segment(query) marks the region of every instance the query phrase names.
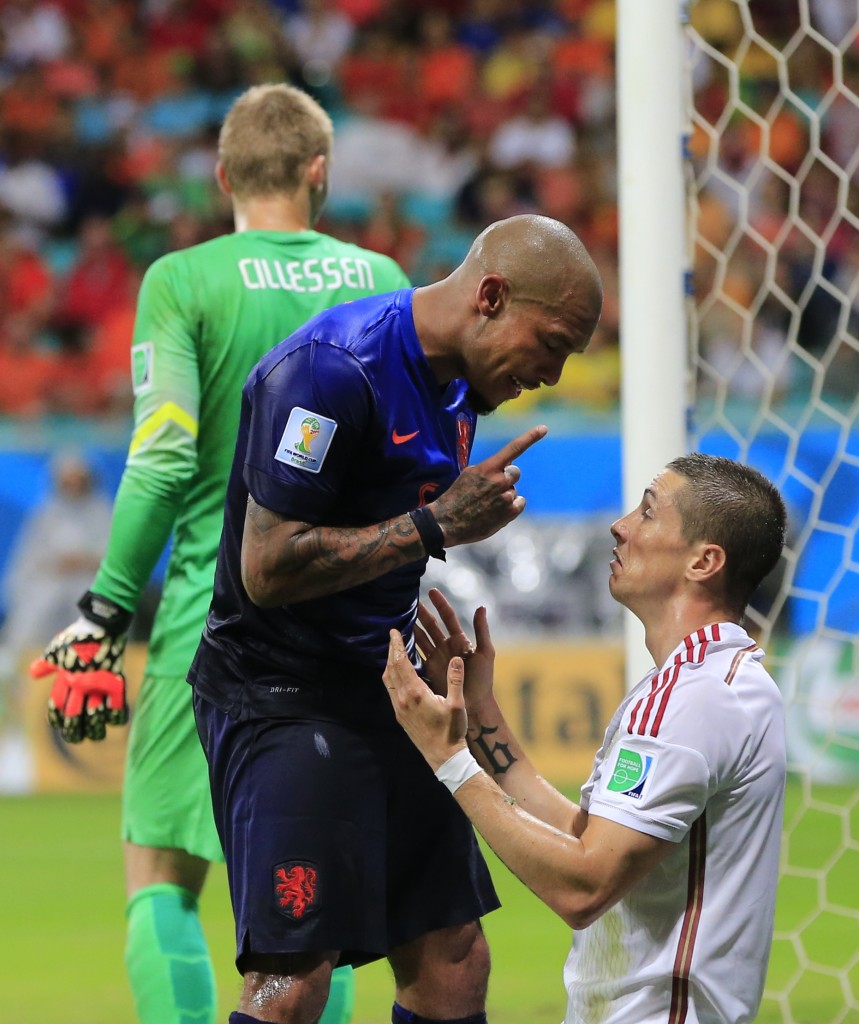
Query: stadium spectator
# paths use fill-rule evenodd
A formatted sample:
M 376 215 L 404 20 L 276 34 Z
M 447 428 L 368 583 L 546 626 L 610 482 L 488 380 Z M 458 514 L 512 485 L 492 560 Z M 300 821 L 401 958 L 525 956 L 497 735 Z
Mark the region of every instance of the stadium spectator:
M 52 407 L 52 390 L 57 368 L 57 358 L 44 346 L 44 333 L 53 311 L 55 301 L 54 280 L 49 268 L 38 254 L 38 243 L 32 232 L 15 225 L 9 214 L 0 207 L 0 414 L 24 417 L 30 419 L 48 414 Z
M 358 235 L 359 242 L 362 246 L 390 256 L 411 276 L 417 262 L 425 237 L 425 233 L 421 226 L 408 218 L 403 212 L 399 197 L 389 191 L 381 195 L 371 216 Z
M 194 78 L 197 84 L 211 96 L 213 103 L 213 116 L 219 124 L 231 103 L 243 89 L 246 78 L 244 61 L 241 54 L 236 47 L 231 44 L 226 22 L 219 22 L 211 28 L 207 34 L 205 46 L 194 62 Z
M 111 83 L 113 90 L 121 95 L 126 95 L 143 104 L 154 99 L 171 86 L 182 65 L 168 50 L 151 47 L 144 34 L 136 31 L 130 33 L 124 40 L 117 58 L 111 67 Z
M 215 190 L 180 169 L 241 89 L 250 83 L 288 76 L 304 83 L 343 126 L 345 160 L 335 159 L 331 210 L 353 237 L 377 211 L 379 193 L 389 190 L 406 199 L 427 232 L 416 272 L 431 273 L 444 249 L 456 250 L 463 227 L 453 199 L 493 144 L 495 166 L 509 163 L 508 149 L 514 142 L 522 158 L 524 99 L 533 88 L 545 93 L 550 118 L 530 141 L 544 142 L 551 122 L 552 166 L 538 166 L 542 149 L 534 143 L 529 169 L 520 164 L 511 178 L 490 180 L 488 203 L 473 203 L 465 235 L 496 218 L 499 210 L 534 209 L 570 223 L 589 246 L 617 248 L 613 0 L 561 0 L 528 4 L 521 0 L 419 0 L 381 4 L 378 0 L 177 0 L 140 5 L 114 0 L 13 0 L 0 10 L 0 73 L 9 139 L 0 141 L 0 185 L 18 217 L 42 231 L 46 256 L 73 249 L 85 215 L 104 212 L 124 234 L 129 218 L 121 211 L 135 185 L 147 192 L 148 244 L 137 245 L 134 258 L 144 266 L 163 251 L 166 223 L 189 204 L 209 236 L 225 229 Z M 758 231 L 765 180 L 796 168 L 813 120 L 819 120 L 821 148 L 848 177 L 855 177 L 857 60 L 842 36 L 849 21 L 837 3 L 820 0 L 809 10 L 815 27 L 844 48 L 841 80 L 833 81 L 833 54 L 806 38 L 785 50 L 797 26 L 776 4 L 763 7 L 755 14 L 755 31 L 768 45 L 751 45 L 743 59 L 739 98 L 717 61 L 702 51 L 693 69 L 696 106 L 710 124 L 720 123 L 717 147 L 697 118 L 691 145 L 695 160 L 716 162 L 706 184 L 736 224 L 743 193 Z M 730 0 L 697 0 L 689 16 L 714 49 L 729 57 L 743 38 L 743 23 Z M 826 235 L 828 281 L 838 275 L 844 252 L 838 233 L 817 225 Z M 794 103 L 774 105 L 773 82 L 783 70 L 804 111 Z M 722 115 L 738 99 L 767 121 L 766 140 L 752 117 Z M 813 309 L 803 320 L 801 344 L 808 349 L 810 327 L 824 321 Z M 15 123 L 29 139 L 26 157 L 16 155 Z M 754 164 L 765 141 L 769 168 Z M 778 223 L 771 217 L 764 225 L 771 240 Z M 798 281 L 811 264 L 802 252 Z M 819 289 L 811 305 L 829 305 Z M 173 145 L 165 145 L 162 128 L 174 134 Z M 840 188 L 831 180 L 826 189 L 834 197 Z M 356 148 L 345 146 L 354 129 Z M 501 198 L 502 184 L 514 199 Z
M 86 58 L 99 74 L 104 74 L 121 62 L 124 57 L 123 47 L 127 44 L 134 30 L 132 4 L 118 3 L 113 0 L 86 0 L 74 21 L 74 28 Z
M 34 233 L 15 223 L 10 213 L 0 205 L 0 339 L 7 323 L 13 319 L 25 324 L 28 334 L 35 336 L 44 328 L 53 310 L 54 298 L 53 275 L 38 250 L 38 240 Z
M 432 115 L 425 127 L 425 144 L 422 148 L 420 178 L 416 188 L 409 191 L 413 199 L 445 200 L 451 207 L 458 191 L 475 171 L 479 161 L 479 151 L 470 138 L 464 114 L 459 108 L 449 106 Z M 445 222 L 443 217 L 433 223 L 430 217 L 430 224 L 440 231 Z
M 59 170 L 44 156 L 47 143 L 28 132 L 10 131 L 3 133 L 4 161 L 0 162 L 0 203 L 23 225 L 31 227 L 42 233 L 61 224 L 67 213 L 67 197 Z
M 91 462 L 76 450 L 60 451 L 51 461 L 49 492 L 30 515 L 21 531 L 4 583 L 3 606 L 6 612 L 2 637 L 4 646 L 23 652 L 42 645 L 45 635 L 56 633 L 66 624 L 69 608 L 87 587 L 104 554 L 112 509 L 111 501 L 102 489 Z
M 17 536 L 2 586 L 5 617 L 0 635 L 0 792 L 27 791 L 32 785 L 31 755 L 23 730 L 23 680 L 26 669 L 24 660 L 50 634 L 62 628 L 68 616 L 68 608 L 87 585 L 103 554 L 111 513 L 111 500 L 101 491 L 91 463 L 77 451 L 59 452 L 50 463 L 50 490 L 29 515 Z
M 416 633 L 431 689 L 411 665 L 400 633 L 393 629 L 384 680 L 397 718 L 435 773 L 505 864 L 576 932 L 563 974 L 568 995 L 567 1024 L 597 1019 L 609 1024 L 672 1019 L 753 1021 L 761 1001 L 773 932 L 786 766 L 784 710 L 779 690 L 760 662 L 764 654 L 741 625 L 751 593 L 778 564 L 785 538 L 786 512 L 778 490 L 755 470 L 729 460 L 695 454 L 674 459 L 646 490 L 640 506 L 610 527 L 615 544 L 609 583 L 613 598 L 640 618 L 655 666 L 623 701 L 610 722 L 577 806 L 538 775 L 497 705 L 492 689 L 494 652 L 484 607 L 474 617 L 476 646 L 472 649 L 452 609 L 438 591 L 431 595 L 445 627 L 424 607 Z
M 252 82 L 266 81 L 266 76 L 280 78 L 285 71 L 292 71 L 294 66 L 291 50 L 282 30 L 282 25 L 271 4 L 263 0 L 245 0 L 229 10 L 223 22 L 225 38 L 242 63 L 244 80 Z
M 306 0 L 302 8 L 286 18 L 284 29 L 287 41 L 293 53 L 304 82 L 310 87 L 321 88 L 336 80 L 337 69 L 350 48 L 356 27 L 343 13 L 337 10 L 332 0 Z
M 6 0 L 0 12 L 0 28 L 4 34 L 6 58 L 14 65 L 20 67 L 56 59 L 64 54 L 70 42 L 70 29 L 68 21 L 59 4 L 40 0 Z
M 79 246 L 81 227 L 90 214 L 109 216 L 131 259 L 143 268 L 168 248 L 167 227 L 181 208 L 200 218 L 205 237 L 224 230 L 224 214 L 202 166 L 209 124 L 217 122 L 242 86 L 286 71 L 304 81 L 343 122 L 343 159 L 335 158 L 332 214 L 348 213 L 336 223 L 355 237 L 379 211 L 379 194 L 390 190 L 414 212 L 426 235 L 415 265 L 419 273 L 432 273 L 442 249 L 460 254 L 454 197 L 477 166 L 483 145 L 511 113 L 504 101 L 488 95 L 477 72 L 499 50 L 498 68 L 520 64 L 510 55 L 522 48 L 532 69 L 535 56 L 546 57 L 539 73 L 547 75 L 557 47 L 582 23 L 585 7 L 515 4 L 478 0 L 466 7 L 444 0 L 381 7 L 375 0 L 312 0 L 245 0 L 240 6 L 216 0 L 181 0 L 140 6 L 111 0 L 83 0 L 53 5 L 19 0 L 3 9 L 8 21 L 28 20 L 43 8 L 64 30 L 51 32 L 54 42 L 18 65 L 0 40 L 0 60 L 30 83 L 36 110 L 18 119 L 44 126 L 22 162 L 14 134 L 0 149 L 0 178 L 5 178 L 15 216 L 37 226 L 60 269 Z M 488 202 L 478 229 L 500 214 L 535 208 L 535 181 L 514 181 L 515 203 Z M 570 120 L 577 100 L 564 98 L 553 70 L 551 104 Z M 14 87 L 6 92 L 10 107 L 20 106 Z M 566 218 L 563 201 L 546 208 Z M 347 143 L 354 132 L 358 152 Z M 556 195 L 567 186 L 557 181 Z
M 336 8 L 348 18 L 358 29 L 383 15 L 387 0 L 335 0 Z
M 472 50 L 456 40 L 454 34 L 454 21 L 445 10 L 426 10 L 420 21 L 420 32 L 417 65 L 418 82 L 417 93 L 427 108 L 430 115 L 460 103 L 474 93 L 477 83 L 477 61 Z
M 408 51 L 384 21 L 369 23 L 356 33 L 354 45 L 341 61 L 339 71 L 339 83 L 344 101 L 353 109 L 387 120 L 415 123 L 419 120 L 418 106 L 420 99 L 416 94 Z
M 127 296 L 132 275 L 132 267 L 124 252 L 113 237 L 111 222 L 105 216 L 93 215 L 86 218 L 81 225 L 78 248 L 73 264 L 59 287 L 55 317 L 56 326 L 67 335 L 83 335 L 104 320 L 116 304 L 123 302 Z M 75 343 L 78 348 L 85 347 L 85 341 L 79 340 Z
M 843 69 L 844 86 L 833 98 L 823 117 L 824 135 L 823 139 L 825 151 L 839 166 L 849 173 L 854 187 L 859 177 L 859 164 L 856 159 L 856 154 L 859 150 L 859 108 L 854 101 L 859 94 L 859 54 L 847 51 L 844 56 Z
M 477 167 L 474 174 L 465 182 L 457 197 L 457 207 L 460 215 L 465 222 L 477 226 L 483 223 L 524 213 L 537 212 L 529 176 L 495 168 L 488 160 Z
M 33 420 L 45 416 L 54 411 L 54 385 L 57 379 L 58 360 L 55 354 L 46 350 L 39 342 L 26 319 L 13 318 L 4 322 L 0 331 L 0 413 L 24 420 Z
M 523 111 L 503 122 L 494 133 L 489 142 L 488 152 L 490 159 L 495 166 L 503 169 L 561 167 L 569 164 L 575 156 L 575 132 L 565 119 L 554 114 L 551 105 L 551 98 L 548 82 L 531 89 L 527 95 Z
M 193 76 L 193 64 L 184 69 L 175 71 L 169 84 L 141 108 L 139 121 L 142 128 L 156 136 L 169 139 L 196 137 L 212 123 L 213 102 L 209 94 L 196 86 Z
M 489 98 L 498 102 L 511 114 L 517 109 L 519 103 L 533 87 L 539 78 L 546 56 L 539 34 L 515 23 L 506 28 L 498 43 L 484 59 L 479 72 L 481 87 Z
M 141 275 L 137 268 L 133 268 L 123 285 L 123 291 L 115 296 L 110 308 L 90 333 L 88 342 L 86 378 L 96 398 L 98 413 L 114 416 L 131 414 L 133 407 L 130 359 L 137 299 Z M 198 239 L 186 243 L 195 244 Z
M 162 2 L 145 7 L 143 16 L 148 47 L 154 52 L 168 54 L 177 66 L 190 61 L 204 49 L 209 16 L 205 5 L 193 0 L 162 0 Z
M 4 88 L 0 102 L 0 123 L 6 131 L 44 136 L 54 130 L 62 113 L 57 93 L 47 88 L 42 70 L 37 64 L 29 64 L 21 68 L 11 82 Z
M 503 40 L 504 0 L 469 0 L 464 13 L 459 17 L 456 32 L 456 38 L 481 58 L 486 58 L 494 52 Z

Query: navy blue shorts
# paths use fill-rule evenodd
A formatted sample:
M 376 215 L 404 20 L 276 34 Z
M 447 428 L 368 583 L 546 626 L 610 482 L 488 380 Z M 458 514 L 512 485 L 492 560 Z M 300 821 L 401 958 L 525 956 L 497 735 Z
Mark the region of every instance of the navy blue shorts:
M 238 969 L 248 954 L 341 951 L 340 963 L 364 964 L 429 931 L 474 920 L 500 905 L 470 823 L 399 726 L 372 729 L 340 722 L 288 718 L 235 720 L 195 693 L 194 703 L 199 733 L 208 759 L 215 819 L 225 855 L 236 927 Z

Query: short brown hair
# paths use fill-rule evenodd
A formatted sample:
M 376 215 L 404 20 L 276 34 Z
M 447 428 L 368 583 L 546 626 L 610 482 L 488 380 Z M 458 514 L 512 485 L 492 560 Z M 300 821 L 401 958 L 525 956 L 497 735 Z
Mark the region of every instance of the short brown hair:
M 333 138 L 333 127 L 330 117 L 312 97 L 298 88 L 282 83 L 253 86 L 236 99 L 227 114 L 219 135 L 218 154 L 228 182 L 236 197 L 240 199 L 284 193 L 292 195 L 300 185 L 302 169 L 317 155 L 329 155 Z
M 727 598 L 742 612 L 758 585 L 777 565 L 785 543 L 787 516 L 784 502 L 777 488 L 761 472 L 731 459 L 699 453 L 694 453 L 674 459 L 667 468 L 685 478 L 686 484 L 675 496 L 681 518 L 684 537 L 688 542 L 704 541 L 720 545 L 726 553 L 725 585 Z

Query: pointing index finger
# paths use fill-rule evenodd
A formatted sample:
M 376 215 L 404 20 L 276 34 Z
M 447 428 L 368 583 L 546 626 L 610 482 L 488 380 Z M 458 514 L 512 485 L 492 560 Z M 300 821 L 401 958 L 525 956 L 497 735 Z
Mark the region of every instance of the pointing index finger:
M 484 465 L 502 470 L 545 436 L 548 432 L 547 426 L 541 425 L 532 428 L 509 442 L 495 454 L 484 460 Z

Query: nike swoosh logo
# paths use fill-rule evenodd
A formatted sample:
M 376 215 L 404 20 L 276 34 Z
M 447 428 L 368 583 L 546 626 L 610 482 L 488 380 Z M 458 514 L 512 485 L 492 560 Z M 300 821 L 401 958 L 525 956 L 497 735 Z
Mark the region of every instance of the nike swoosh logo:
M 399 434 L 395 429 L 392 433 L 392 440 L 395 445 L 400 445 L 412 439 L 418 435 L 420 431 L 415 431 L 408 434 Z

